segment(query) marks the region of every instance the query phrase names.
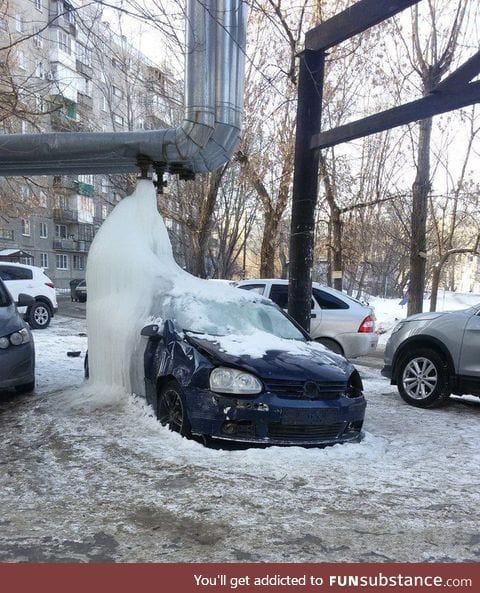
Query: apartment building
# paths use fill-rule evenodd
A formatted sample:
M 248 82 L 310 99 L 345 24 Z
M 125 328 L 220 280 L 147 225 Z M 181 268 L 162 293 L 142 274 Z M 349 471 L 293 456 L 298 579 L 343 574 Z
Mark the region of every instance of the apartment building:
M 59 0 L 9 0 L 0 7 L 0 70 L 0 125 L 5 133 L 31 133 L 77 131 L 123 131 L 164 127 L 177 119 L 182 100 L 178 85 L 170 74 L 158 67 L 136 49 L 123 33 L 120 25 L 105 22 L 103 5 L 97 3 Z M 109 213 L 124 196 L 131 179 L 124 175 L 90 175 L 64 176 L 0 179 L 0 259 L 18 261 L 43 267 L 59 287 L 67 288 L 70 280 L 84 277 L 89 248 L 96 232 Z

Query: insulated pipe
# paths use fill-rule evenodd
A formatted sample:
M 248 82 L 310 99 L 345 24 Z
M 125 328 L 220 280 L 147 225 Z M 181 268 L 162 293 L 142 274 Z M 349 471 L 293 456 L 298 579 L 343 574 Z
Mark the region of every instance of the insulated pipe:
M 103 133 L 69 132 L 60 133 L 0 135 L 0 175 L 49 175 L 89 173 L 118 173 L 138 170 L 137 159 L 142 155 L 174 172 L 191 173 L 214 170 L 230 159 L 240 134 L 243 99 L 246 5 L 243 0 L 187 0 L 187 50 L 185 88 L 185 118 L 178 128 L 136 132 Z

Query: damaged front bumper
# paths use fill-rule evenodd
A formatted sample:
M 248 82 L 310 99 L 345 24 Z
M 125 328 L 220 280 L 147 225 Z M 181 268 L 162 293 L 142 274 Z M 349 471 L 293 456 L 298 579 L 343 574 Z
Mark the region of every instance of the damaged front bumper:
M 208 390 L 194 389 L 187 395 L 187 403 L 193 434 L 226 440 L 250 443 L 285 445 L 323 445 L 348 442 L 358 442 L 363 436 L 362 429 L 366 405 L 363 396 L 352 398 L 340 395 L 332 399 L 310 401 L 310 400 L 287 399 L 272 393 L 263 393 L 255 398 L 245 398 L 215 394 Z

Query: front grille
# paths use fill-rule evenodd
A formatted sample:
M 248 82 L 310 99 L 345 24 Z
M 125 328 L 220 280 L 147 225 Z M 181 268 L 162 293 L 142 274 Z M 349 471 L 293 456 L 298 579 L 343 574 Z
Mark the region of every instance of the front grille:
M 305 388 L 306 383 L 311 383 L 313 382 L 297 381 L 268 380 L 265 384 L 266 391 L 275 393 L 282 398 L 289 398 L 312 400 L 335 399 L 346 392 L 347 382 L 339 381 L 333 381 L 315 382 L 316 388 L 316 393 L 311 393 L 310 389 L 307 395 Z
M 270 437 L 275 438 L 304 439 L 309 439 L 314 438 L 322 440 L 333 439 L 337 438 L 343 427 L 343 423 L 339 423 L 328 425 L 286 425 L 278 423 L 270 423 L 268 427 Z

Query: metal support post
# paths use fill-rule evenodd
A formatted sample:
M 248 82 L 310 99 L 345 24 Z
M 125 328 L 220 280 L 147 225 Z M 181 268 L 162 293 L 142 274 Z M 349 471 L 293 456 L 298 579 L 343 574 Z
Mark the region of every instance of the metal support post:
M 291 227 L 290 246 L 289 285 L 288 312 L 303 328 L 309 331 L 311 315 L 311 275 L 313 260 L 315 221 L 315 212 L 318 188 L 318 167 L 319 159 L 318 152 L 310 149 L 311 137 L 320 132 L 325 52 L 321 50 L 316 51 L 306 50 L 300 55 L 300 62 L 297 115 Z

